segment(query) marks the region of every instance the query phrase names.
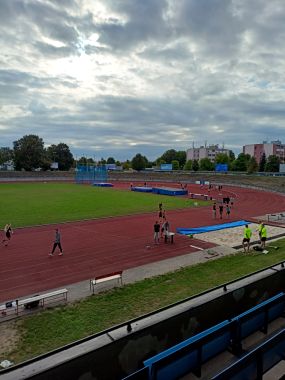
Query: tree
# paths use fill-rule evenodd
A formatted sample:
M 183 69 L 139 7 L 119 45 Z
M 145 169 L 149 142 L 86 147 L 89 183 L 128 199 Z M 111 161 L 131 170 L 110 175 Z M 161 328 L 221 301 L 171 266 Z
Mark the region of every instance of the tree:
M 87 158 L 82 156 L 82 157 L 79 158 L 77 162 L 79 165 L 87 165 Z
M 26 135 L 13 143 L 14 149 L 14 159 L 15 169 L 19 170 L 23 169 L 29 171 L 41 167 L 45 156 L 44 144 L 43 140 L 36 135 Z
M 61 170 L 68 170 L 72 167 L 74 159 L 72 154 L 69 149 L 67 145 L 63 143 L 59 143 L 58 145 L 52 145 L 48 147 L 47 152 L 49 159 L 53 162 L 57 162 L 58 164 L 58 169 Z
M 176 160 L 179 162 L 179 166 L 181 169 L 185 165 L 186 159 L 186 152 L 184 151 L 177 151 L 173 149 L 169 149 L 171 150 L 168 150 L 160 157 L 156 160 L 157 164 L 159 161 L 159 164 L 164 163 L 168 163 L 168 164 L 172 163 L 172 161 Z
M 270 155 L 267 160 L 265 167 L 265 171 L 268 172 L 277 172 L 279 171 L 280 159 L 275 155 Z
M 172 169 L 175 170 L 179 170 L 179 161 L 178 160 L 174 160 L 170 163 L 172 163 Z
M 169 149 L 171 150 L 167 150 L 159 159 L 160 160 L 162 160 L 169 164 L 174 160 L 176 159 L 176 156 L 177 152 L 173 149 Z
M 166 161 L 160 158 L 159 157 L 156 161 L 156 166 L 159 167 L 162 165 L 160 164 L 165 164 L 166 162 Z
M 86 162 L 87 160 L 87 165 L 91 165 L 95 164 L 95 162 L 93 158 L 89 157 L 90 158 L 87 158 Z
M 251 157 L 248 163 L 247 169 L 247 173 L 249 174 L 253 174 L 251 173 L 257 172 L 258 168 L 258 165 L 256 160 L 255 157 Z
M 7 162 L 12 160 L 13 158 L 13 150 L 8 147 L 1 147 L 0 150 L 0 165 Z
M 263 153 L 259 164 L 259 172 L 264 172 L 266 163 L 266 157 L 265 153 Z
M 183 169 L 186 170 L 190 170 L 188 171 L 192 170 L 192 166 L 193 162 L 192 160 L 188 160 L 185 164 Z
M 139 171 L 145 169 L 147 164 L 147 160 L 145 156 L 143 156 L 140 154 L 136 154 L 136 156 L 134 156 L 131 162 L 132 166 L 133 169 Z
M 184 166 L 186 162 L 186 152 L 184 151 L 177 151 L 176 155 L 176 159 L 179 163 L 179 167 L 182 169 Z
M 198 171 L 199 169 L 199 162 L 195 159 L 194 158 L 192 165 L 192 170 L 194 171 Z
M 98 164 L 103 165 L 105 165 L 107 163 L 105 159 L 102 157 L 100 161 L 99 160 Z
M 207 158 L 202 158 L 199 163 L 200 170 L 211 171 L 215 170 L 214 169 L 214 165 L 210 160 L 210 159 L 206 157 Z
M 123 170 L 129 170 L 131 168 L 131 164 L 129 160 L 126 161 L 122 164 Z
M 233 162 L 235 159 L 235 155 L 233 151 L 231 150 L 229 150 L 229 162 Z
M 215 162 L 217 164 L 228 164 L 229 162 L 229 156 L 225 153 L 220 153 L 216 155 Z
M 106 163 L 109 164 L 115 164 L 115 159 L 112 157 L 110 157 L 108 158 Z
M 251 158 L 249 154 L 240 153 L 236 159 L 232 162 L 231 169 L 235 171 L 247 171 L 247 170 L 248 163 L 250 159 Z

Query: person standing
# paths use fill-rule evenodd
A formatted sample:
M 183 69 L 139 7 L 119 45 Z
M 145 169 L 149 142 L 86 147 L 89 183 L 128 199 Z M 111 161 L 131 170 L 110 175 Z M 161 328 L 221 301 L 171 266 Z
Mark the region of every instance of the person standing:
M 252 231 L 251 230 L 248 226 L 249 225 L 245 225 L 243 239 L 242 243 L 244 250 L 244 252 L 246 252 L 246 248 L 247 248 L 247 252 L 249 252 L 250 246 L 250 240 L 252 235 Z
M 267 238 L 267 230 L 264 224 L 262 222 L 260 232 L 261 247 L 264 251 L 265 250 L 265 246 Z
M 263 225 L 262 221 L 259 221 L 259 225 L 257 230 L 258 232 L 260 243 L 261 245 L 261 232 Z
M 13 232 L 11 226 L 11 224 L 6 224 L 4 228 L 4 232 L 5 236 L 3 240 L 2 239 L 2 243 L 6 246 L 8 245 L 8 243 L 11 239 L 12 234 Z
M 220 219 L 224 218 L 223 217 L 223 204 L 219 205 L 219 207 Z
M 212 215 L 213 219 L 216 219 L 216 210 L 217 212 L 216 208 L 216 204 L 214 201 L 212 208 Z
M 161 232 L 160 236 L 162 239 L 164 234 L 164 236 L 167 235 L 168 235 L 169 231 L 169 222 L 165 219 L 163 223 L 161 228 Z
M 163 220 L 163 214 L 162 210 L 159 210 L 158 217 L 161 224 Z
M 63 255 L 63 252 L 61 244 L 61 235 L 58 229 L 57 227 L 55 230 L 55 236 L 52 252 L 48 255 L 53 256 L 54 250 L 55 252 L 56 247 L 58 247 L 60 251 L 59 256 Z
M 154 225 L 154 242 L 155 244 L 159 244 L 159 237 L 160 229 L 160 225 L 157 220 Z
M 230 215 L 231 209 L 228 203 L 226 206 L 226 213 L 228 220 L 230 217 Z

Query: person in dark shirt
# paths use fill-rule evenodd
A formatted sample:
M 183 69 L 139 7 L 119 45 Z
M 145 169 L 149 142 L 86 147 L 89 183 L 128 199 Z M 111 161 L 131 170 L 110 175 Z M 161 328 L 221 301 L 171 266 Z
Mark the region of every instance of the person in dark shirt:
M 224 218 L 223 217 L 223 207 L 222 203 L 219 207 L 220 219 Z
M 154 225 L 154 242 L 155 244 L 159 244 L 159 237 L 160 229 L 160 225 L 157 220 Z
M 215 220 L 216 218 L 216 203 L 213 203 L 212 210 L 212 216 Z
M 55 252 L 56 247 L 58 247 L 60 251 L 59 256 L 63 255 L 63 252 L 61 244 L 61 236 L 59 231 L 57 227 L 55 230 L 55 236 L 52 252 L 51 251 L 50 256 L 53 256 L 54 250 Z

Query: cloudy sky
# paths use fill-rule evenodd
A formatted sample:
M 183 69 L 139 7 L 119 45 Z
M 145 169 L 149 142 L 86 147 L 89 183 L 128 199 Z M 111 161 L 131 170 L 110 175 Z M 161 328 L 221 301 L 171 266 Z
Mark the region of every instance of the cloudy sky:
M 35 134 L 42 138 L 46 146 L 62 142 L 67 143 L 74 155 L 99 158 L 112 156 L 119 160 L 130 159 L 138 152 L 150 159 L 155 159 L 168 149 L 183 150 L 206 143 L 218 143 L 239 153 L 244 144 L 280 139 L 284 142 L 285 120 L 285 0 L 0 0 L 0 146 L 14 147 L 12 142 L 27 134 Z

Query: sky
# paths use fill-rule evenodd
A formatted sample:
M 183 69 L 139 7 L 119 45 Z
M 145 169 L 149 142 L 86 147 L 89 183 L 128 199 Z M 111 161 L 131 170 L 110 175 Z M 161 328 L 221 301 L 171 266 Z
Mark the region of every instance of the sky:
M 169 149 L 184 150 L 206 144 L 218 144 L 239 153 L 244 145 L 279 139 L 284 142 L 285 122 L 285 0 L 47 0 L 0 0 L 0 147 L 13 147 L 13 142 L 31 133 L 42 138 L 46 147 L 62 142 L 68 145 L 75 158 L 83 156 L 99 159 L 113 157 L 117 160 L 131 159 L 137 153 L 143 154 L 150 160 L 156 159 Z

